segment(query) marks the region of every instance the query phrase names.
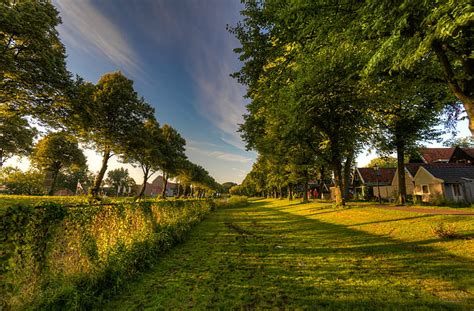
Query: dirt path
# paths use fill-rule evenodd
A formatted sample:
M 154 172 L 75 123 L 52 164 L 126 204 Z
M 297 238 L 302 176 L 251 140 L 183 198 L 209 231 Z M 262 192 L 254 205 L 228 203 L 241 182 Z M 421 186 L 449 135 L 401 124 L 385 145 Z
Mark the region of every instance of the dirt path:
M 392 206 L 376 205 L 375 207 L 383 209 L 385 209 L 403 211 L 421 213 L 425 214 L 440 215 L 455 215 L 470 216 L 474 216 L 474 212 L 457 210 L 437 209 L 420 208 L 397 206 Z
M 325 218 L 331 213 L 332 220 L 347 221 L 347 211 L 326 209 L 315 204 L 298 204 L 277 200 L 263 200 L 252 203 L 250 207 L 221 209 L 211 214 L 191 231 L 188 240 L 161 256 L 155 267 L 139 276 L 137 280 L 126 285 L 121 294 L 100 306 L 97 310 L 253 310 L 269 309 L 286 310 L 362 310 L 467 309 L 471 294 L 465 292 L 472 273 L 472 265 L 463 258 L 447 254 L 442 251 L 417 242 L 397 241 L 386 235 L 365 232 L 345 224 L 328 222 Z M 374 217 L 363 221 L 377 221 L 379 214 L 374 212 Z

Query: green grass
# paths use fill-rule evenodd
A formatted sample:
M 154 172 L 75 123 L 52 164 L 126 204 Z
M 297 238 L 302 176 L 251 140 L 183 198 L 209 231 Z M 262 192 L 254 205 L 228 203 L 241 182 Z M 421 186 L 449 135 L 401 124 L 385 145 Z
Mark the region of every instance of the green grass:
M 108 310 L 179 309 L 312 309 L 356 310 L 470 309 L 473 305 L 474 239 L 442 240 L 431 234 L 431 226 L 441 222 L 454 224 L 459 234 L 467 238 L 474 234 L 474 217 L 426 215 L 365 207 L 333 208 L 328 204 L 319 203 L 301 204 L 284 200 L 259 200 L 246 207 L 220 209 L 194 228 L 188 240 L 168 252 L 151 271 L 144 273 L 134 282 L 127 285 L 120 296 L 99 308 Z

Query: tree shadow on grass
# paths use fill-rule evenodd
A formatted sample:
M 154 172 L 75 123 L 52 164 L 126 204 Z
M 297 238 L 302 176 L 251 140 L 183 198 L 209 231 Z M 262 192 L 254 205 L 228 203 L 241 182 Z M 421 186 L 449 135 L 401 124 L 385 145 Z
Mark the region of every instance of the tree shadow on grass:
M 471 262 L 463 258 L 450 255 L 419 242 L 402 242 L 352 229 L 344 225 L 332 224 L 285 211 L 290 205 L 276 207 L 265 201 L 257 201 L 249 207 L 216 212 L 193 230 L 190 239 L 167 254 L 155 269 L 130 286 L 131 294 L 113 303 L 111 308 L 213 309 L 321 309 L 344 310 L 370 310 L 391 309 L 395 310 L 432 309 L 466 309 L 473 303 L 472 294 L 466 291 L 472 286 L 473 266 Z

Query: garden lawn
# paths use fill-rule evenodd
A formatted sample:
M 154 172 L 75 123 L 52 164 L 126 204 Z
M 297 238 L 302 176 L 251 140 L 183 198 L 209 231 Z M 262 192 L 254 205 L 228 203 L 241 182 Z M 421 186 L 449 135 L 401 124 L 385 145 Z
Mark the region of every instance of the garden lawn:
M 443 215 L 429 215 L 364 207 L 333 208 L 330 204 L 317 203 L 301 204 L 284 200 L 257 200 L 246 207 L 221 209 L 211 214 L 191 231 L 188 240 L 167 252 L 151 271 L 141 274 L 136 281 L 127 285 L 119 296 L 98 308 L 111 310 L 152 309 L 256 309 L 269 308 L 354 310 L 383 309 L 404 310 L 423 309 L 471 309 L 474 305 L 474 239 L 474 217 Z M 441 222 L 454 224 L 463 239 L 443 240 L 431 234 L 431 226 Z

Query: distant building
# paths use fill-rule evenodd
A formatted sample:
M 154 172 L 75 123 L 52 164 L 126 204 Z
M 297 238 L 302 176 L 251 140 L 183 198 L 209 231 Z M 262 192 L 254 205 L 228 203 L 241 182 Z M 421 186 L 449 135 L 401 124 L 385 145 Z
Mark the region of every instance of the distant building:
M 164 181 L 163 176 L 158 176 L 151 182 L 153 183 L 147 183 L 147 186 L 145 190 L 145 196 L 155 197 L 161 195 L 163 190 L 164 185 Z M 179 184 L 168 181 L 166 189 L 166 196 L 177 196 L 178 185 Z M 139 189 L 141 189 L 141 185 L 140 184 Z

